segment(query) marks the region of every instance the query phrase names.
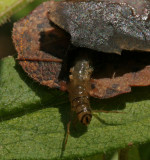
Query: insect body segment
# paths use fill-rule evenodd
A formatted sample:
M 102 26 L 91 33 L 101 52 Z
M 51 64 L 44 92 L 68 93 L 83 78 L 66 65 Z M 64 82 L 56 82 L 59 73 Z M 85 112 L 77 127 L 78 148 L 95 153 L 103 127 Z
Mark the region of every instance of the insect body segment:
M 68 90 L 72 108 L 72 111 L 76 112 L 78 119 L 82 124 L 87 125 L 90 123 L 92 117 L 90 105 L 89 100 L 89 92 L 91 88 L 90 82 L 90 78 L 93 70 L 90 66 L 90 64 L 89 60 L 83 57 L 81 57 L 77 59 L 74 66 L 70 69 L 71 75 L 69 76 L 70 80 L 70 81 L 68 85 Z

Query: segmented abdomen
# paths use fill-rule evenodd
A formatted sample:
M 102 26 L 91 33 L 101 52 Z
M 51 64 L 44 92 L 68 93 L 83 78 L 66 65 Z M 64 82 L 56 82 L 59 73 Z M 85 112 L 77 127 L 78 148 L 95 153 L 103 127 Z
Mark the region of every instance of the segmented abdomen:
M 75 63 L 75 66 L 71 68 L 70 73 L 71 71 L 71 75 L 69 76 L 70 80 L 69 84 L 68 85 L 69 96 L 72 108 L 71 109 L 77 113 L 77 116 L 79 120 L 82 124 L 86 125 L 90 123 L 92 117 L 90 105 L 89 98 L 89 91 L 91 87 L 90 83 L 90 79 L 92 71 L 92 68 L 90 67 L 89 60 L 84 58 L 85 57 L 81 57 L 77 59 Z

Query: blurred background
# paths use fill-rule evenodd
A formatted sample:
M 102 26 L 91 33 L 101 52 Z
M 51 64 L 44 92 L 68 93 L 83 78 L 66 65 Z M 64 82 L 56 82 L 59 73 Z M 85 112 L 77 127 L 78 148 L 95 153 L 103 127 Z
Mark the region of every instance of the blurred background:
M 45 1 L 46 0 L 35 0 L 24 8 L 19 10 L 18 12 L 9 18 L 7 22 L 0 26 L 0 59 L 7 56 L 11 55 L 15 55 L 16 53 L 16 51 L 13 44 L 11 35 L 12 33 L 13 23 L 17 21 L 23 17 L 27 15 L 37 6 L 41 3 Z

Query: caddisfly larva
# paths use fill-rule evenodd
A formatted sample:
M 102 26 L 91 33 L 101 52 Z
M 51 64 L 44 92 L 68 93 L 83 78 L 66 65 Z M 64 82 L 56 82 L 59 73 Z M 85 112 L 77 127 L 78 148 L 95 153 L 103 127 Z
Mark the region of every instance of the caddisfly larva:
M 76 112 L 78 119 L 82 124 L 87 125 L 90 123 L 92 116 L 89 99 L 89 91 L 91 90 L 91 86 L 90 81 L 91 75 L 93 70 L 91 66 L 90 65 L 90 61 L 87 56 L 83 55 L 81 55 L 76 59 L 75 64 L 70 70 L 71 74 L 69 77 L 70 81 L 68 85 L 69 98 L 71 103 L 71 111 L 72 111 Z

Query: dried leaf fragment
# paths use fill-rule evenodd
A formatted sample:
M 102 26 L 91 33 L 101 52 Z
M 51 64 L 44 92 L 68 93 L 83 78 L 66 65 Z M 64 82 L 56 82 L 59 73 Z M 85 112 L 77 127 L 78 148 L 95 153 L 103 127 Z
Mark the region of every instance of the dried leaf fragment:
M 67 49 L 70 44 L 70 36 L 73 44 L 77 46 L 90 48 L 110 53 L 114 52 L 120 54 L 123 49 L 134 50 L 150 51 L 150 23 L 149 8 L 150 2 L 146 0 L 144 1 L 137 1 L 137 6 L 141 6 L 141 9 L 135 8 L 135 13 L 131 12 L 135 6 L 132 4 L 128 4 L 128 1 L 119 1 L 116 0 L 114 4 L 110 1 L 98 1 L 76 2 L 72 1 L 68 2 L 45 2 L 38 7 L 28 16 L 14 24 L 13 33 L 13 38 L 18 54 L 18 58 L 41 59 L 41 61 L 31 61 L 25 60 L 19 62 L 24 70 L 36 81 L 40 82 L 40 84 L 45 85 L 51 88 L 59 88 L 66 91 L 66 81 L 62 81 L 58 78 L 62 69 L 62 63 L 43 61 L 43 59 L 64 60 Z M 145 86 L 150 85 L 150 59 L 149 52 L 125 52 L 121 55 L 113 54 L 108 54 L 95 51 L 93 58 L 94 70 L 91 80 L 92 89 L 90 93 L 91 96 L 99 98 L 107 98 L 132 91 L 131 90 L 131 86 Z M 85 16 L 81 9 L 84 6 L 87 12 L 95 5 L 98 9 L 93 11 L 91 15 Z M 91 22 L 92 17 L 93 18 L 98 16 L 93 15 L 95 14 L 100 16 L 99 22 L 97 24 L 96 18 Z M 70 33 L 70 35 L 62 30 L 58 27 L 61 27 Z M 58 26 L 53 25 L 49 22 L 52 21 L 58 25 Z M 92 32 L 87 33 L 87 29 Z M 48 19 L 47 14 L 50 13 Z M 147 18 L 142 18 L 147 15 Z M 76 12 L 78 8 L 79 12 Z M 99 37 L 95 35 L 101 35 Z M 74 32 L 76 28 L 76 32 Z M 92 27 L 97 26 L 99 27 Z
M 123 49 L 128 50 L 133 50 L 150 51 L 150 0 L 135 0 L 131 1 L 127 0 L 95 0 L 93 1 L 65 1 L 61 2 L 51 1 L 50 6 L 49 15 L 49 19 L 56 24 L 67 31 L 71 36 L 71 41 L 73 45 L 80 47 L 90 48 L 91 49 L 104 52 L 121 54 Z

